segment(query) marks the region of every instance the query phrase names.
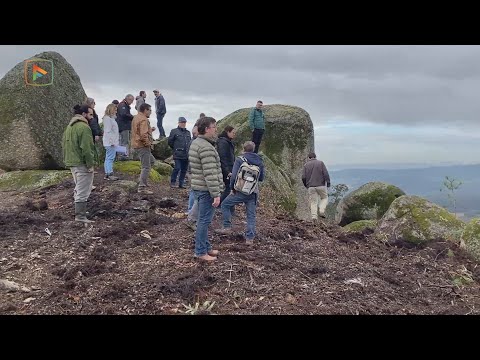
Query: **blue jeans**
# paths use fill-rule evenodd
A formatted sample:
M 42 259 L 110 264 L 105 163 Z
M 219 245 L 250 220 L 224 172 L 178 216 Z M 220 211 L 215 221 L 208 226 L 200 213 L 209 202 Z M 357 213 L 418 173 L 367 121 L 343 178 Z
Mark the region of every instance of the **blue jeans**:
M 160 114 L 157 113 L 157 127 L 159 131 L 160 135 L 160 137 L 166 137 L 166 135 L 163 126 L 163 119 L 165 115 L 165 114 L 160 115 Z
M 245 235 L 245 238 L 249 240 L 253 240 L 256 234 L 255 232 L 256 220 L 256 212 L 257 194 L 254 193 L 249 195 L 246 195 L 239 192 L 234 193 L 236 194 L 231 194 L 222 202 L 221 207 L 222 212 L 223 216 L 223 228 L 232 228 L 231 219 L 235 204 L 245 203 L 246 207 L 247 219 L 247 227 Z
M 115 147 L 109 146 L 105 146 L 106 153 L 105 157 L 104 166 L 105 174 L 108 175 L 113 173 L 113 163 L 115 159 L 116 155 Z
M 213 199 L 208 191 L 200 191 L 194 190 L 195 197 L 198 201 L 199 211 L 196 231 L 195 236 L 195 256 L 202 256 L 208 253 L 211 249 L 211 245 L 208 239 L 208 228 L 213 218 L 214 214 Z
M 228 181 L 224 181 L 225 188 L 222 194 L 221 193 L 220 201 L 220 205 L 224 200 L 228 195 L 229 195 L 231 191 L 230 184 L 230 179 L 226 180 Z
M 195 200 L 194 191 L 191 189 L 190 188 L 188 203 L 188 208 L 187 212 L 190 212 L 193 206 Z
M 176 183 L 177 177 L 179 172 L 180 172 L 179 181 L 179 186 L 182 187 L 184 186 L 184 181 L 188 167 L 188 161 L 187 159 L 183 159 L 179 160 L 180 159 L 175 159 L 175 166 L 171 176 L 171 185 L 175 185 Z

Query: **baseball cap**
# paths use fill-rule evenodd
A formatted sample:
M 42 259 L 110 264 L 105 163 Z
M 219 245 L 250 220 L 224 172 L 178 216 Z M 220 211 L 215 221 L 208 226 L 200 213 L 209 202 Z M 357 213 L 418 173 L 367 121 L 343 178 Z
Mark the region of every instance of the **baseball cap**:
M 188 121 L 183 117 L 179 117 L 178 122 L 181 123 L 185 123 Z

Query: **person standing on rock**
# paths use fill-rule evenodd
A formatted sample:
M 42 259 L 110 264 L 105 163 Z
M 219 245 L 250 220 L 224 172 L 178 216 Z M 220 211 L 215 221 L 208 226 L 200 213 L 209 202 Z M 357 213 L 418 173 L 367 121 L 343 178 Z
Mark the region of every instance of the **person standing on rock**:
M 330 186 L 330 177 L 327 169 L 323 161 L 317 160 L 314 151 L 308 154 L 308 160 L 303 169 L 302 178 L 302 182 L 307 189 L 310 203 L 311 217 L 315 223 L 318 219 L 318 209 L 321 217 L 326 219 L 325 211 L 328 204 L 328 189 Z
M 162 137 L 166 137 L 166 135 L 163 126 L 163 119 L 166 113 L 166 107 L 165 100 L 163 96 L 159 91 L 160 90 L 156 89 L 153 92 L 155 96 L 155 102 L 157 121 L 157 126 L 159 130 L 160 136 L 159 134 L 159 139 Z
M 63 160 L 66 167 L 70 168 L 75 184 L 74 196 L 75 210 L 75 221 L 87 223 L 94 222 L 86 218 L 86 213 L 87 201 L 92 190 L 94 174 L 95 150 L 91 129 L 89 123 L 93 117 L 93 109 L 86 105 L 81 106 L 77 105 L 74 109 L 75 114 L 64 131 L 62 139 Z
M 146 96 L 147 96 L 145 91 L 140 91 L 139 96 L 136 97 L 136 103 L 135 108 L 138 112 L 139 109 L 139 106 L 143 103 L 145 103 Z
M 262 108 L 264 103 L 260 100 L 258 100 L 255 107 L 250 111 L 249 118 L 249 126 L 252 132 L 252 140 L 255 144 L 255 153 L 258 153 L 265 129 L 265 119 L 264 114 Z
M 127 154 L 120 157 L 120 160 L 128 160 L 130 156 L 130 145 L 131 131 L 133 116 L 130 112 L 131 108 L 130 106 L 134 100 L 134 96 L 130 94 L 127 94 L 124 100 L 122 100 L 118 106 L 117 116 L 116 120 L 118 125 L 120 137 L 120 145 L 127 148 Z
M 115 159 L 116 153 L 116 148 L 119 144 L 119 136 L 118 125 L 116 121 L 117 107 L 114 103 L 107 105 L 103 119 L 104 131 L 103 142 L 106 152 L 104 164 L 105 175 L 104 179 L 114 181 L 119 178 L 113 175 L 113 164 Z
M 236 131 L 233 126 L 227 125 L 224 130 L 219 136 L 217 142 L 217 150 L 220 157 L 223 179 L 224 184 L 225 188 L 221 196 L 220 205 L 223 201 L 231 192 L 230 181 L 232 174 L 233 167 L 235 160 L 235 147 L 232 140 L 236 137 Z
M 255 147 L 255 143 L 251 141 L 248 141 L 243 144 L 243 152 L 242 157 L 238 157 L 235 161 L 230 179 L 230 188 L 232 189 L 232 193 L 223 200 L 221 207 L 223 218 L 223 228 L 215 231 L 217 234 L 228 235 L 232 234 L 232 226 L 231 219 L 235 205 L 242 203 L 245 203 L 247 218 L 247 226 L 245 234 L 245 243 L 248 245 L 252 245 L 256 234 L 256 209 L 258 202 L 258 197 L 259 193 L 258 182 L 264 181 L 265 172 L 263 160 L 258 154 L 254 153 Z M 235 182 L 240 171 L 242 171 L 241 167 L 245 160 L 249 165 L 253 165 L 259 168 L 258 180 L 254 189 L 250 194 L 245 194 L 234 189 Z
M 213 218 L 214 212 L 214 208 L 218 207 L 220 203 L 220 196 L 223 189 L 223 182 L 219 155 L 215 147 L 216 131 L 216 120 L 211 117 L 204 117 L 199 121 L 198 128 L 198 137 L 191 143 L 189 151 L 189 161 L 192 172 L 191 186 L 198 203 L 198 209 L 199 213 L 195 235 L 195 256 L 201 260 L 210 261 L 217 260 L 218 250 L 213 250 L 208 238 L 208 228 Z
M 173 158 L 175 162 L 175 166 L 171 175 L 170 184 L 171 188 L 175 188 L 178 175 L 179 188 L 184 189 L 184 182 L 188 166 L 188 149 L 191 142 L 191 136 L 190 131 L 186 129 L 187 120 L 183 117 L 179 117 L 178 122 L 178 128 L 172 129 L 168 138 L 168 145 L 173 149 Z
M 151 105 L 144 103 L 140 105 L 138 114 L 134 116 L 132 124 L 132 134 L 131 143 L 133 148 L 141 163 L 141 171 L 139 179 L 138 192 L 144 194 L 153 194 L 153 192 L 146 189 L 148 185 L 148 180 L 152 166 L 154 165 L 155 159 L 151 152 L 153 141 L 152 132 L 156 129 L 150 126 L 149 119 L 151 112 Z

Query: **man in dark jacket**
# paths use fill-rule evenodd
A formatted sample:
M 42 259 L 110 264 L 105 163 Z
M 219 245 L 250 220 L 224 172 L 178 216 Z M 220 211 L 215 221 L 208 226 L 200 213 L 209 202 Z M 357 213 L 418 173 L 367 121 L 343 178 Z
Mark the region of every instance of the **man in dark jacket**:
M 157 121 L 157 127 L 159 130 L 159 134 L 160 132 L 159 138 L 163 137 L 167 137 L 166 136 L 163 126 L 163 119 L 166 113 L 166 109 L 165 100 L 163 96 L 159 91 L 160 90 L 155 89 L 153 92 L 155 96 L 155 102 Z
M 130 155 L 130 147 L 131 127 L 133 116 L 130 112 L 131 108 L 130 106 L 134 100 L 134 95 L 129 94 L 119 103 L 118 108 L 116 120 L 119 128 L 120 140 L 120 146 L 125 146 L 127 149 L 127 154 L 120 157 L 121 160 L 127 160 Z
M 246 245 L 252 245 L 256 233 L 255 229 L 256 223 L 256 210 L 259 190 L 257 186 L 254 192 L 249 195 L 244 194 L 234 190 L 234 184 L 243 161 L 240 157 L 237 157 L 232 171 L 232 175 L 230 179 L 230 187 L 233 189 L 231 194 L 223 201 L 221 207 L 223 218 L 223 228 L 215 231 L 217 234 L 228 235 L 232 234 L 232 226 L 231 219 L 234 206 L 241 203 L 245 203 L 247 215 L 247 226 L 245 234 Z M 258 154 L 254 153 L 255 145 L 252 141 L 248 141 L 243 144 L 243 157 L 247 160 L 248 164 L 258 166 L 260 170 L 258 181 L 263 181 L 265 172 L 263 161 L 261 157 Z
M 232 173 L 233 167 L 235 160 L 235 149 L 234 145 L 232 141 L 235 137 L 236 131 L 232 126 L 228 125 L 220 135 L 217 141 L 217 150 L 220 157 L 223 179 L 225 185 L 225 189 L 221 196 L 220 203 L 229 195 L 231 190 L 230 185 L 230 180 Z
M 330 187 L 330 179 L 329 174 L 323 161 L 317 160 L 315 152 L 311 152 L 308 157 L 309 159 L 303 168 L 302 179 L 303 184 L 307 188 L 310 201 L 311 215 L 313 221 L 317 221 L 318 217 L 317 214 L 317 210 L 320 209 L 320 216 L 325 218 L 325 210 L 328 204 L 328 192 L 327 188 Z
M 180 173 L 178 181 L 179 181 L 179 188 L 185 189 L 184 182 L 186 174 L 188 167 L 188 152 L 191 140 L 191 136 L 190 131 L 186 130 L 186 125 L 187 121 L 184 117 L 180 117 L 178 121 L 178 126 L 176 129 L 172 129 L 168 139 L 168 145 L 172 148 L 173 152 L 173 158 L 175 162 L 175 167 L 172 173 L 171 178 L 171 188 L 174 188 L 176 184 L 178 174 Z

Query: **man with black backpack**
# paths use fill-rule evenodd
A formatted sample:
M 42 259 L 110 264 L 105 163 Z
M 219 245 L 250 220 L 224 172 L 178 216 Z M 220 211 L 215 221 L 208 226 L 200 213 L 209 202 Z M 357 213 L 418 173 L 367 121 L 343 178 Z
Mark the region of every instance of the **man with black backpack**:
M 255 236 L 256 214 L 256 210 L 258 199 L 259 187 L 258 189 L 259 182 L 263 181 L 265 172 L 263 161 L 259 155 L 255 152 L 255 143 L 252 141 L 248 141 L 243 144 L 243 154 L 236 158 L 233 168 L 230 183 L 231 189 L 233 189 L 231 194 L 225 198 L 221 204 L 221 208 L 223 216 L 223 228 L 215 231 L 217 234 L 228 235 L 232 234 L 232 222 L 231 224 L 232 211 L 236 204 L 245 203 L 247 215 L 247 226 L 245 234 L 246 245 L 252 245 Z

